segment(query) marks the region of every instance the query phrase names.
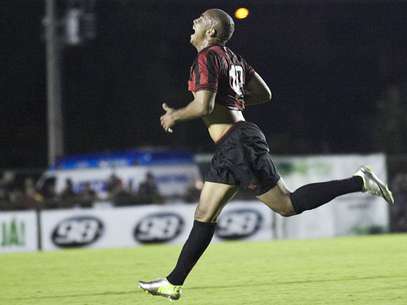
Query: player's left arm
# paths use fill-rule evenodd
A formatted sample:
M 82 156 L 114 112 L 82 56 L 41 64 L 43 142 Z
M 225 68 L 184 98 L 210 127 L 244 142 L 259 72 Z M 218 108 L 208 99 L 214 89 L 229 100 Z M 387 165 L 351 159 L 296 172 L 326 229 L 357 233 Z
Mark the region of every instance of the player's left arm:
M 190 120 L 203 117 L 211 114 L 213 110 L 215 105 L 216 91 L 206 90 L 202 89 L 194 93 L 194 100 L 190 102 L 187 106 L 177 109 L 171 108 L 165 103 L 161 104 L 166 113 L 160 118 L 163 129 L 168 132 L 171 132 L 173 126 L 177 123 L 183 121 Z
M 242 58 L 240 58 L 243 67 L 245 72 L 244 96 L 245 105 L 248 106 L 266 103 L 271 101 L 272 97 L 272 93 L 269 87 L 262 77 L 254 70 L 252 66 L 247 63 L 247 61 Z
M 266 83 L 261 76 L 257 73 L 253 71 L 252 75 L 245 87 L 245 101 L 247 106 L 255 105 L 270 102 L 272 98 L 272 94 L 270 89 Z

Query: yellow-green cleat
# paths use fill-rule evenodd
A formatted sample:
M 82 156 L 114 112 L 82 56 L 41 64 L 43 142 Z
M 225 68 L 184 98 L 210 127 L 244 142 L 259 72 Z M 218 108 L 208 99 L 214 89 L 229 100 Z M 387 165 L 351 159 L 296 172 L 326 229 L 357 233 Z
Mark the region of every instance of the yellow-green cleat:
M 168 298 L 171 301 L 177 300 L 181 297 L 182 291 L 182 286 L 173 285 L 169 283 L 167 279 L 159 279 L 148 282 L 142 281 L 139 281 L 138 287 L 142 289 L 146 292 L 152 295 L 156 296 L 160 296 Z
M 379 179 L 371 169 L 367 166 L 362 166 L 353 176 L 360 176 L 363 180 L 363 192 L 367 192 L 372 195 L 384 198 L 388 204 L 393 205 L 394 201 L 393 195 L 386 184 Z

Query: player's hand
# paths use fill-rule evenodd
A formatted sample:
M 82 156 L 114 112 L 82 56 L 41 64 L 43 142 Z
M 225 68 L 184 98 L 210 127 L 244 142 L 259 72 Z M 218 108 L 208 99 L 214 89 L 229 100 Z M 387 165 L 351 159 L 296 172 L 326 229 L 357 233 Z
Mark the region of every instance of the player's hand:
M 171 133 L 173 132 L 172 128 L 175 124 L 176 123 L 174 118 L 173 115 L 172 115 L 175 110 L 176 109 L 171 108 L 165 103 L 163 103 L 162 106 L 163 109 L 166 113 L 160 117 L 161 125 L 166 132 Z

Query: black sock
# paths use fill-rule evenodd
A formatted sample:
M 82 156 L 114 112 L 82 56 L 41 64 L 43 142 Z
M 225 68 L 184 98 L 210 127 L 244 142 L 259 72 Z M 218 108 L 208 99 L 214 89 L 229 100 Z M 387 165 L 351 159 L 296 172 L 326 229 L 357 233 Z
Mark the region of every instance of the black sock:
M 192 229 L 188 238 L 183 247 L 174 270 L 168 275 L 167 279 L 171 284 L 176 285 L 183 285 L 186 278 L 198 260 L 204 252 L 208 246 L 213 236 L 215 229 L 216 223 L 208 223 L 200 222 L 195 220 Z
M 291 194 L 291 199 L 295 212 L 299 214 L 306 210 L 310 210 L 318 207 L 330 201 L 336 197 L 342 195 L 354 192 L 362 191 L 363 185 L 363 179 L 358 176 L 353 176 L 352 178 L 340 180 L 335 180 L 326 182 L 309 184 L 301 187 Z

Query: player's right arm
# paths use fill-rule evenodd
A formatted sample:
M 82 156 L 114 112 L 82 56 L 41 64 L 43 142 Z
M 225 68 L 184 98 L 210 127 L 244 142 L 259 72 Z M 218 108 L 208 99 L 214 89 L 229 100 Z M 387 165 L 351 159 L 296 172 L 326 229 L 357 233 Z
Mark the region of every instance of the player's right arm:
M 171 108 L 164 102 L 162 106 L 166 113 L 160 117 L 161 124 L 163 128 L 166 132 L 172 132 L 172 127 L 177 123 L 182 121 L 194 119 L 203 117 L 211 114 L 214 109 L 215 103 L 216 91 L 206 90 L 199 90 L 193 94 L 195 99 L 186 106 L 178 109 Z
M 172 113 L 175 123 L 179 122 L 203 117 L 211 114 L 213 110 L 215 105 L 216 91 L 206 90 L 199 90 L 193 94 L 194 100 L 184 107 L 176 110 Z
M 248 82 L 245 86 L 245 95 L 244 99 L 245 101 L 245 105 L 247 106 L 265 103 L 271 101 L 272 97 L 272 94 L 270 89 L 266 83 L 257 72 L 253 72 Z

